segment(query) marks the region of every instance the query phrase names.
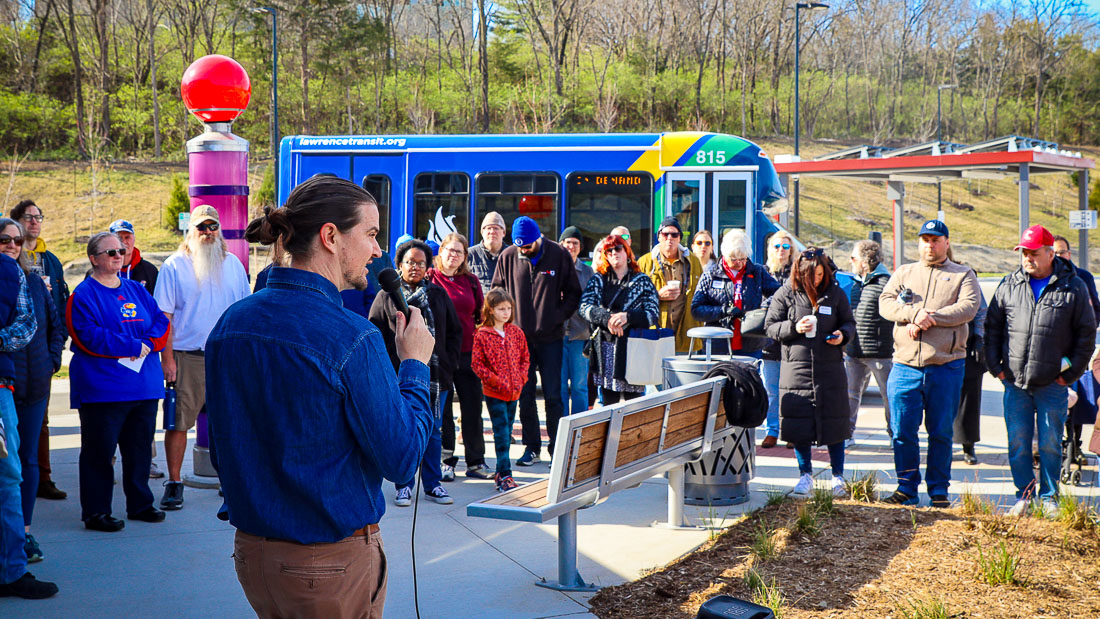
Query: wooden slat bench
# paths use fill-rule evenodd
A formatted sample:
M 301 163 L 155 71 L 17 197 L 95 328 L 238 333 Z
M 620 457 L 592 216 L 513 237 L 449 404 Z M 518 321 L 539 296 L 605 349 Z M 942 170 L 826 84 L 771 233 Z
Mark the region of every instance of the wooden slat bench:
M 577 510 L 592 506 L 620 490 L 632 487 L 657 474 L 669 472 L 669 526 L 682 526 L 683 484 L 683 464 L 700 459 L 712 445 L 734 429 L 726 424 L 721 404 L 721 391 L 727 379 L 714 378 L 642 396 L 633 400 L 565 417 L 559 422 L 549 479 L 527 484 L 468 505 L 467 516 L 537 523 L 558 519 L 558 581 L 537 581 L 539 586 L 566 591 L 593 591 L 598 588 L 584 582 L 577 570 Z

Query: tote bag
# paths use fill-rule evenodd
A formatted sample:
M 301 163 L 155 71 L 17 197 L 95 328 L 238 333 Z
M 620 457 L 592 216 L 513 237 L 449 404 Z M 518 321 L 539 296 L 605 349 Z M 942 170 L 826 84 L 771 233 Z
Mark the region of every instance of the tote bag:
M 629 332 L 627 338 L 627 355 L 625 377 L 627 383 L 637 385 L 657 385 L 663 383 L 663 358 L 675 356 L 675 335 L 672 329 L 662 328 L 660 329 L 634 329 Z

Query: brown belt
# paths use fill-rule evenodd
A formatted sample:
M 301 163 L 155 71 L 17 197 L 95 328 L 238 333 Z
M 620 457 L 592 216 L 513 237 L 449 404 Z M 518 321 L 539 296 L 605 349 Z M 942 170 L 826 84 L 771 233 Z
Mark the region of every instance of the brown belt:
M 369 536 L 378 533 L 380 529 L 378 524 L 369 524 L 355 531 L 351 535 L 352 537 L 359 536 Z

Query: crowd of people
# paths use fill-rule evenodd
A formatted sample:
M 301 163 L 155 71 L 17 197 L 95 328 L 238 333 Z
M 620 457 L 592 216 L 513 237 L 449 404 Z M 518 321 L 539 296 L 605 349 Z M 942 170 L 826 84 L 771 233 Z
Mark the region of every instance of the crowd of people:
M 731 331 L 716 351 L 757 360 L 770 401 L 760 448 L 792 448 L 800 475 L 793 492 L 806 495 L 813 488 L 812 447 L 827 448 L 834 493 L 845 492 L 844 461 L 871 376 L 882 393 L 898 484 L 886 503 L 917 505 L 922 478 L 932 507 L 947 507 L 953 443 L 960 443 L 966 463 L 977 464 L 982 375 L 987 371 L 1003 383 L 1010 466 L 1018 498 L 1009 514 L 1053 510 L 1069 399 L 1100 374 L 1094 351 L 1100 304 L 1091 274 L 1073 265 L 1068 242 L 1035 225 L 1020 240 L 1021 267 L 1003 280 L 987 304 L 973 270 L 953 260 L 947 225 L 932 219 L 918 230 L 918 261 L 888 271 L 879 243 L 856 242 L 850 256 L 851 289 L 841 286 L 838 267 L 821 247 L 800 248 L 782 229 L 768 237 L 764 264 L 753 263 L 752 238 L 735 228 L 716 241 L 706 229 L 687 236 L 677 217 L 660 221 L 649 249 L 625 227 L 615 227 L 589 249 L 580 230 L 570 225 L 554 242 L 526 215 L 508 223 L 495 211 L 484 216 L 476 246 L 456 232 L 435 243 L 402 236 L 392 259 L 379 247 L 340 246 L 341 235 L 364 226 L 354 189 L 311 186 L 294 195 L 293 209 L 271 210 L 248 235 L 274 246 L 273 264 L 257 274 L 254 292 L 241 262 L 228 251 L 216 209 L 202 205 L 193 211 L 183 242 L 159 270 L 140 255 L 134 224 L 121 219 L 87 241 L 88 275 L 69 293 L 61 266 L 40 237 L 44 214 L 32 201 L 22 201 L 0 225 L 0 409 L 9 457 L 0 459 L 0 594 L 42 599 L 58 592 L 55 584 L 36 580 L 25 567 L 45 556 L 30 530 L 36 498 L 65 499 L 50 477 L 47 413 L 51 378 L 62 366 L 62 349 L 71 338 L 70 406 L 80 412 L 80 518 L 87 529 L 116 533 L 127 525 L 111 511 L 115 453 L 120 454 L 127 520 L 156 523 L 185 504 L 180 474 L 189 430 L 208 412 L 214 462 L 220 471 L 230 519 L 239 527 L 236 550 L 241 558 L 257 554 L 266 538 L 320 540 L 345 538 L 353 519 L 333 517 L 325 527 L 311 527 L 305 510 L 265 516 L 242 507 L 265 502 L 255 489 L 281 486 L 244 480 L 237 466 L 310 456 L 247 443 L 245 437 L 269 430 L 235 414 L 226 403 L 242 398 L 273 402 L 294 398 L 295 385 L 207 385 L 207 346 L 223 364 L 271 354 L 271 346 L 301 349 L 302 359 L 281 359 L 301 380 L 371 393 L 410 414 L 406 436 L 373 447 L 395 460 L 372 463 L 365 482 L 342 463 L 330 463 L 351 487 L 366 482 L 368 510 L 381 516 L 381 495 L 371 490 L 383 477 L 394 483 L 393 504 L 411 506 L 417 481 L 426 498 L 443 505 L 454 502 L 444 484 L 457 482 L 457 436 L 462 436 L 465 477 L 492 481 L 500 492 L 517 487 L 512 468 L 539 464 L 545 453 L 535 383 L 542 386 L 543 412 L 551 456 L 560 417 L 642 396 L 648 387 L 627 381 L 628 343 L 632 329 L 671 329 L 678 354 L 691 352 L 690 328 L 707 324 Z M 241 333 L 288 320 L 276 308 L 304 291 L 323 294 L 322 312 L 345 311 L 348 350 L 326 349 L 305 324 L 285 324 L 270 340 Z M 379 284 L 379 273 L 395 267 L 402 295 L 435 343 L 420 356 L 404 338 L 413 320 Z M 177 392 L 174 418 L 165 420 L 165 472 L 154 463 L 157 410 L 167 384 Z M 317 265 L 328 227 L 332 227 L 328 257 L 347 285 L 341 290 L 291 265 Z M 340 221 L 327 224 L 312 216 L 315 196 L 339 189 L 347 205 Z M 346 364 L 366 337 L 365 365 L 384 358 L 403 387 L 382 392 L 378 368 Z M 330 424 L 305 411 L 302 419 L 269 421 L 290 434 Z M 329 487 L 323 463 L 302 461 L 302 484 Z M 348 247 L 369 258 L 367 270 L 338 261 Z M 523 452 L 513 463 L 510 452 L 517 409 Z M 483 410 L 488 412 L 496 466 L 488 463 Z M 165 476 L 163 496 L 155 504 L 148 480 Z M 920 425 L 927 433 L 925 475 L 921 478 Z M 300 228 L 321 239 L 308 246 L 293 233 Z M 1038 431 L 1038 479 L 1032 465 L 1035 427 Z M 404 440 L 419 448 L 395 456 Z

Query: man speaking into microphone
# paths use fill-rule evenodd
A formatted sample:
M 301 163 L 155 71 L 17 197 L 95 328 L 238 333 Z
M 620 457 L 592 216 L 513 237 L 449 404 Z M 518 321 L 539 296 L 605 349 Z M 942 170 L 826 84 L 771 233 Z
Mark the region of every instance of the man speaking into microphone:
M 289 255 L 288 266 L 273 268 L 263 290 L 232 305 L 220 318 L 206 343 L 207 406 L 213 462 L 219 473 L 226 499 L 221 516 L 237 528 L 233 554 L 237 575 L 248 600 L 259 617 L 382 617 L 387 576 L 378 524 L 385 510 L 381 479 L 399 482 L 412 478 L 422 457 L 434 421 L 429 405 L 429 359 L 435 344 L 417 308 L 396 318 L 395 341 L 400 364 L 396 375 L 379 332 L 366 318 L 343 308 L 339 290 L 366 287 L 366 265 L 380 254 L 378 204 L 366 191 L 347 180 L 318 175 L 295 187 L 283 208 L 270 209 L 247 226 L 247 240 L 277 246 Z

